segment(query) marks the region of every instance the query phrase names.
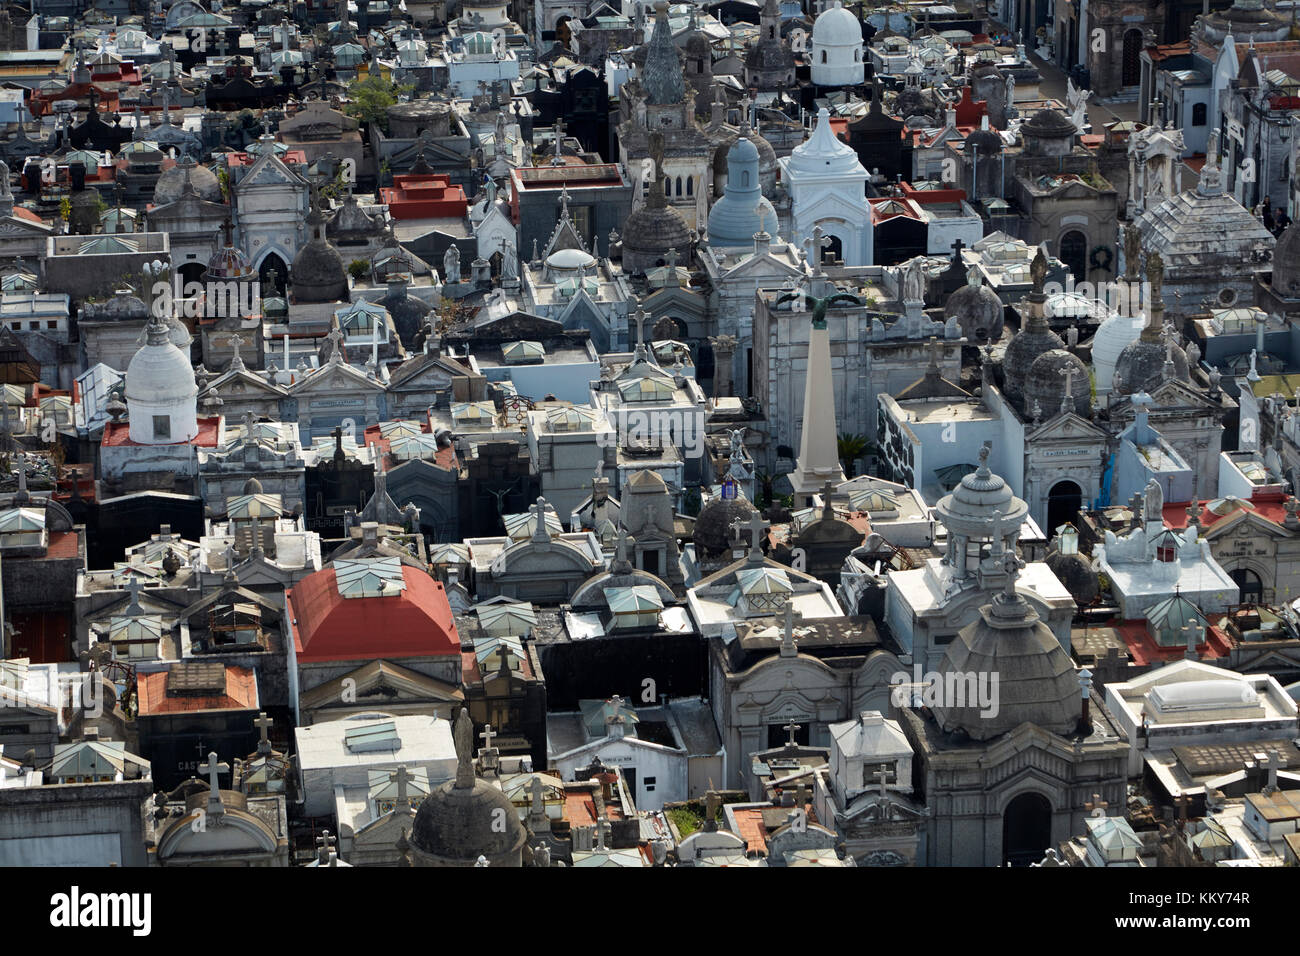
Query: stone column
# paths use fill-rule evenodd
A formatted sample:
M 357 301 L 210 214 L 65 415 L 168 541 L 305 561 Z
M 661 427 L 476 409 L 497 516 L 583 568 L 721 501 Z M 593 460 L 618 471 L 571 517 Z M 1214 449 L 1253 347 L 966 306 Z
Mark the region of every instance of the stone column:
M 713 398 L 730 397 L 733 392 L 733 360 L 738 347 L 738 339 L 734 336 L 726 334 L 710 337 L 709 341 L 714 351 L 715 363 L 713 389 Z

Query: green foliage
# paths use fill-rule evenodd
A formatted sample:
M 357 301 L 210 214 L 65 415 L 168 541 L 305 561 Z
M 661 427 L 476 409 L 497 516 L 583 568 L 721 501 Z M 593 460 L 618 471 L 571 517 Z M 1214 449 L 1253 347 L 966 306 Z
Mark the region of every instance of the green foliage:
M 363 279 L 369 271 L 370 267 L 368 262 L 364 260 L 358 259 L 352 261 L 348 266 L 348 271 L 350 275 L 354 280 L 359 281 Z
M 846 433 L 838 436 L 837 441 L 837 453 L 844 468 L 846 477 L 851 479 L 856 476 L 856 464 L 859 459 L 875 453 L 875 446 L 867 436 L 859 434 L 850 434 Z
M 65 222 L 69 221 L 71 213 L 71 203 L 69 197 L 65 196 L 59 200 L 59 214 L 61 219 Z
M 700 815 L 685 807 L 679 807 L 667 811 L 666 815 L 677 829 L 681 837 L 684 838 L 701 829 L 704 821 Z
M 381 75 L 377 74 L 368 76 L 364 79 L 356 80 L 349 84 L 348 93 L 350 102 L 344 105 L 344 110 L 347 114 L 367 123 L 375 124 L 387 130 L 387 109 L 398 102 L 400 96 L 413 90 L 411 85 L 398 85 Z

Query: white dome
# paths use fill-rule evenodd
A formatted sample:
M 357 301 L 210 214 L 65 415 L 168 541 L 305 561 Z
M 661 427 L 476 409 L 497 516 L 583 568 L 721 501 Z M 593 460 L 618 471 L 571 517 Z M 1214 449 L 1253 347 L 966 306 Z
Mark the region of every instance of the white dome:
M 836 0 L 835 5 L 827 9 L 815 19 L 812 37 L 814 43 L 841 47 L 862 46 L 862 35 L 860 22 L 850 11 L 842 6 L 840 0 Z
M 147 329 L 147 342 L 131 359 L 126 374 L 125 397 L 128 408 L 130 440 L 144 444 L 168 444 L 189 441 L 198 434 L 196 410 L 198 388 L 189 357 L 171 341 L 171 329 L 161 322 L 151 321 Z
M 1138 339 L 1145 322 L 1142 317 L 1129 317 L 1121 315 L 1112 315 L 1099 325 L 1094 337 L 1091 354 L 1097 392 L 1101 395 L 1109 393 L 1112 389 L 1112 382 L 1117 362 L 1124 348 Z
M 832 129 L 829 110 L 824 107 L 819 110 L 816 129 L 808 140 L 794 149 L 786 164 L 787 176 L 797 179 L 804 176 L 811 178 L 836 177 L 849 177 L 866 179 L 867 174 L 855 150 L 836 136 Z
M 595 265 L 597 260 L 590 254 L 578 249 L 569 248 L 556 251 L 547 258 L 546 263 L 549 268 L 557 270 L 574 270 Z

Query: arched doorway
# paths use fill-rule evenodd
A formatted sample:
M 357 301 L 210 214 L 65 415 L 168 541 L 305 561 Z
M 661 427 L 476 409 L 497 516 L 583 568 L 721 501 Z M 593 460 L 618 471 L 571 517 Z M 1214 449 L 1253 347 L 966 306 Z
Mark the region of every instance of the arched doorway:
M 283 259 L 276 253 L 272 252 L 266 255 L 258 269 L 260 285 L 263 291 L 263 296 L 269 296 L 273 294 L 283 294 L 289 274 L 289 270 Z M 271 272 L 275 273 L 274 282 L 271 277 Z M 272 287 L 277 293 L 272 293 Z
M 1138 85 L 1141 79 L 1141 61 L 1140 57 L 1143 45 L 1143 35 L 1140 29 L 1130 29 L 1124 34 L 1122 54 L 1122 68 L 1121 85 L 1125 87 Z
M 1034 792 L 1027 792 L 1019 795 L 1012 800 L 1004 813 L 1002 863 L 1014 866 L 1026 866 L 1041 861 L 1051 843 L 1051 804 L 1044 795 Z
M 1230 576 L 1240 589 L 1240 602 L 1244 604 L 1253 604 L 1260 603 L 1263 598 L 1263 590 L 1262 581 L 1259 575 L 1251 569 L 1242 567 L 1230 572 Z
M 1048 493 L 1047 506 L 1047 526 L 1044 530 L 1050 538 L 1061 524 L 1068 522 L 1077 525 L 1079 511 L 1082 505 L 1082 490 L 1076 482 L 1069 480 L 1062 480 L 1054 484 Z
M 1060 240 L 1058 256 L 1061 260 L 1070 270 L 1074 277 L 1076 282 L 1083 282 L 1087 280 L 1087 240 L 1085 235 L 1077 230 L 1071 230 L 1063 235 Z
M 179 265 L 179 272 L 182 285 L 182 294 L 185 286 L 192 282 L 202 282 L 206 271 L 206 265 L 199 262 L 187 262 Z
M 829 235 L 829 244 L 822 249 L 822 264 L 829 264 L 843 259 L 843 243 L 840 237 L 835 235 Z

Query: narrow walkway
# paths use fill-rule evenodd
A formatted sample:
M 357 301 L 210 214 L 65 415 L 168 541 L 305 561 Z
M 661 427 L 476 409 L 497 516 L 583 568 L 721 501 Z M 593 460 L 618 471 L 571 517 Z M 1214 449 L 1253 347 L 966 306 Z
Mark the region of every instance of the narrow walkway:
M 1087 111 L 1093 134 L 1100 134 L 1104 132 L 1104 125 L 1118 119 L 1136 121 L 1140 115 L 1137 102 L 1111 104 L 1099 102 L 1095 95 L 1087 101 Z M 1055 65 L 1040 58 L 1030 51 L 1028 56 L 1041 75 L 1040 90 L 1044 96 L 1057 99 L 1065 105 L 1067 102 L 1067 74 Z

